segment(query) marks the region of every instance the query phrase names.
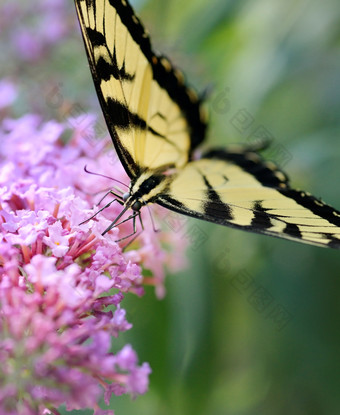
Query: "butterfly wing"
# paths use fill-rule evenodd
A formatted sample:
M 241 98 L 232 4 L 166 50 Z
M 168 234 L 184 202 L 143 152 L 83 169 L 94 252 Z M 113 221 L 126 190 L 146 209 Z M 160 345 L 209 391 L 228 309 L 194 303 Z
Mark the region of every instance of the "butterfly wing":
M 204 138 L 206 129 L 205 114 L 195 93 L 184 85 L 184 79 L 182 73 L 172 67 L 168 60 L 152 51 L 149 38 L 139 20 L 128 3 L 123 0 L 75 0 L 76 8 L 92 74 L 99 99 L 116 150 L 130 178 L 136 177 L 141 171 L 157 169 L 162 166 L 183 167 L 190 158 L 191 152 Z
M 291 188 L 287 177 L 270 162 L 266 162 L 256 153 L 239 148 L 235 148 L 231 150 L 222 149 L 213 150 L 205 154 L 201 159 L 190 162 L 174 177 L 167 191 L 159 197 L 157 203 L 177 212 L 223 225 L 240 228 L 245 230 L 316 245 L 340 248 L 340 212 L 327 205 L 310 195 Z

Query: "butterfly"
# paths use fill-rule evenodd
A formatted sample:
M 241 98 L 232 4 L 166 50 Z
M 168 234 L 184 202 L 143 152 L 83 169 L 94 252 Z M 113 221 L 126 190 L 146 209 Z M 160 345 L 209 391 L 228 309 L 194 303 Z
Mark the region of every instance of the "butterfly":
M 200 97 L 185 84 L 182 72 L 175 68 L 166 57 L 153 51 L 149 36 L 127 0 L 75 0 L 76 9 L 95 87 L 113 143 L 122 164 L 131 180 L 128 192 L 121 195 L 112 192 L 124 208 L 105 233 L 114 227 L 125 212 L 130 209 L 135 234 L 135 220 L 144 205 L 155 203 L 179 213 L 223 225 L 295 241 L 340 249 L 340 212 L 309 194 L 292 188 L 286 175 L 272 163 L 264 160 L 259 154 L 260 146 L 232 146 L 205 151 L 198 159 L 194 159 L 194 152 L 204 140 L 206 135 L 207 117 Z

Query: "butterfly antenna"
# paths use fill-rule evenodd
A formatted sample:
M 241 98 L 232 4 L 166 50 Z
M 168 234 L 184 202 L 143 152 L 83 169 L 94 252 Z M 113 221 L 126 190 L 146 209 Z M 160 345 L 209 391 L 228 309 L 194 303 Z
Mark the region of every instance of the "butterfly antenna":
M 126 187 L 127 188 L 129 188 L 129 186 L 119 180 L 106 175 L 91 171 L 87 169 L 87 165 L 85 165 L 84 168 L 84 170 L 86 173 L 98 176 L 109 179 L 110 180 L 116 181 L 118 183 Z

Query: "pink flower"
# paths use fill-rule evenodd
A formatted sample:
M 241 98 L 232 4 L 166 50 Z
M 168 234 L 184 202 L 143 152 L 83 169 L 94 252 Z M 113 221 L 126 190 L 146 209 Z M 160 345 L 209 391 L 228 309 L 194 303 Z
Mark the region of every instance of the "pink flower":
M 75 234 L 71 234 L 64 230 L 60 221 L 58 221 L 48 227 L 48 236 L 43 236 L 43 242 L 51 248 L 52 254 L 56 257 L 62 257 L 66 254 L 69 249 L 69 240 Z
M 132 349 L 130 345 L 126 345 L 121 351 L 117 353 L 116 358 L 117 359 L 116 364 L 122 370 L 130 372 L 127 378 L 127 383 L 126 387 L 128 392 L 134 396 L 138 394 L 142 394 L 146 392 L 148 385 L 148 377 L 151 372 L 150 366 L 146 363 L 139 367 L 136 366 L 137 362 L 137 356 L 133 349 Z
M 0 413 L 34 414 L 46 413 L 45 408 L 55 408 L 64 403 L 68 409 L 95 408 L 95 414 L 103 414 L 97 403 L 103 393 L 108 404 L 112 395 L 130 394 L 134 397 L 147 391 L 151 369 L 147 363 L 138 364 L 138 358 L 131 346 L 127 345 L 115 354 L 111 353 L 111 343 L 123 332 L 132 328 L 121 305 L 124 295 L 132 294 L 143 295 L 145 284 L 154 285 L 159 295 L 163 295 L 164 267 L 174 261 L 175 254 L 161 245 L 166 239 L 166 233 L 154 233 L 148 214 L 143 217 L 146 229 L 133 243 L 134 249 L 124 252 L 116 240 L 131 231 L 131 223 L 126 223 L 104 235 L 100 235 L 122 208 L 116 202 L 85 223 L 80 223 L 93 216 L 93 208 L 100 198 L 92 195 L 94 190 L 112 188 L 112 180 L 87 174 L 83 169 L 84 165 L 92 165 L 91 170 L 110 176 L 112 167 L 102 146 L 96 146 L 99 153 L 89 151 L 88 137 L 75 130 L 66 146 L 60 138 L 67 127 L 56 122 L 42 123 L 37 116 L 29 115 L 17 120 L 5 120 L 0 129 L 0 142 L 3 150 L 0 158 L 0 210 L 0 366 Z M 114 166 L 115 177 L 124 183 L 129 181 L 118 162 Z M 174 248 L 184 242 L 175 240 L 169 244 L 169 238 L 166 245 Z M 142 268 L 146 268 L 153 274 L 147 278 L 142 275 Z M 11 382 L 13 372 L 19 381 Z M 157 211 L 153 220 L 157 221 Z
M 126 191 L 129 181 L 113 148 L 105 125 L 99 125 L 95 116 L 84 112 L 68 101 L 63 86 L 53 82 L 53 74 L 62 79 L 59 69 L 54 70 L 46 58 L 57 53 L 58 44 L 79 29 L 75 16 L 74 5 L 67 0 L 34 0 L 19 5 L 11 0 L 4 0 L 0 7 L 0 22 L 4 60 L 1 68 L 10 75 L 0 81 L 0 367 L 0 414 L 27 415 L 58 414 L 58 407 L 64 404 L 68 410 L 92 408 L 95 415 L 113 415 L 113 411 L 99 408 L 98 402 L 103 395 L 108 405 L 112 395 L 129 394 L 134 397 L 147 391 L 151 369 L 147 363 L 138 364 L 138 357 L 129 344 L 115 354 L 111 351 L 121 333 L 133 328 L 122 305 L 124 297 L 130 295 L 143 296 L 145 284 L 154 286 L 158 298 L 164 295 L 165 269 L 183 262 L 185 244 L 182 239 L 167 233 L 154 233 L 148 210 L 142 213 L 146 229 L 126 250 L 122 250 L 124 244 L 115 242 L 132 231 L 131 221 L 112 229 L 106 236 L 101 235 L 122 209 L 116 202 L 88 221 L 91 216 L 113 198 L 109 194 L 100 206 L 96 206 L 107 190 L 117 186 Z M 14 119 L 9 114 L 18 114 L 24 107 L 33 108 L 50 117 L 51 110 L 60 121 L 43 122 L 40 115 L 30 114 Z M 162 221 L 161 208 L 153 207 L 153 215 L 157 227 Z M 121 183 L 83 171 L 85 165 L 91 170 L 116 179 Z

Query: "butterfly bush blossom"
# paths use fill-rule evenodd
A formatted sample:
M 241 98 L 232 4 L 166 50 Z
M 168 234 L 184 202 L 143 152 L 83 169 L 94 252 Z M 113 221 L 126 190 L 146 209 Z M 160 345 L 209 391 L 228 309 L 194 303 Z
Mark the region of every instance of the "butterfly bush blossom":
M 107 189 L 112 188 L 114 182 L 106 178 L 86 173 L 83 168 L 112 176 L 128 184 L 119 162 L 105 150 L 107 140 L 91 141 L 79 119 L 67 120 L 63 123 L 52 121 L 43 123 L 37 115 L 27 115 L 16 120 L 7 118 L 2 121 L 0 129 L 0 363 L 0 414 L 59 414 L 57 408 L 64 403 L 67 410 L 93 408 L 96 415 L 113 414 L 113 410 L 101 410 L 97 403 L 103 393 L 107 405 L 112 395 L 130 394 L 134 397 L 147 391 L 151 370 L 148 363 L 139 364 L 136 353 L 129 344 L 113 354 L 110 347 L 119 333 L 130 329 L 132 325 L 127 319 L 122 303 L 127 292 L 142 296 L 145 283 L 154 285 L 159 296 L 163 295 L 164 265 L 170 264 L 178 268 L 183 266 L 185 260 L 178 254 L 185 251 L 186 240 L 173 232 L 155 233 L 148 213 L 144 208 L 145 231 L 125 250 L 121 250 L 124 242 L 116 243 L 118 239 L 131 232 L 131 221 L 101 236 L 122 207 L 116 201 L 92 219 L 84 223 L 97 210 L 95 206 Z M 142 268 L 149 268 L 148 277 L 143 276 Z M 168 250 L 176 246 L 176 256 Z M 162 241 L 166 243 L 168 249 L 164 250 Z M 84 115 L 81 120 L 92 118 Z

